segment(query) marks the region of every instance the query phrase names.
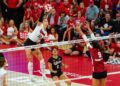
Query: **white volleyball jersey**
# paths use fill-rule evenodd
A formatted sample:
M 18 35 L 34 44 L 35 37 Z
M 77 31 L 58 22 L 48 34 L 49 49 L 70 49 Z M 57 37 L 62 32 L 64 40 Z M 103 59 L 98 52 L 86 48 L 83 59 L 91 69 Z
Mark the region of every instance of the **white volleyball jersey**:
M 47 33 L 44 29 L 43 24 L 39 25 L 41 26 L 36 26 L 33 32 L 28 35 L 28 38 L 34 42 L 37 42 L 43 38 L 47 37 Z
M 3 86 L 3 81 L 5 77 L 5 76 L 7 73 L 5 69 L 4 68 L 0 68 L 0 86 Z

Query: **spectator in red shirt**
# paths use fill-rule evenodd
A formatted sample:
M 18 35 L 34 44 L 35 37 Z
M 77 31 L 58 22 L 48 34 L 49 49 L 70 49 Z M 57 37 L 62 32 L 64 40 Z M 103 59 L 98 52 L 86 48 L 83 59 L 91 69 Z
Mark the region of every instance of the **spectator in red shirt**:
M 85 45 L 85 43 L 80 43 L 76 44 L 73 44 L 72 47 L 73 48 L 67 49 L 63 52 L 67 55 L 72 55 L 70 56 L 77 55 L 82 55 L 83 54 L 83 50 Z
M 73 29 L 74 23 L 74 21 L 73 14 L 69 14 L 69 18 L 70 17 L 68 21 L 67 22 L 67 29 L 64 33 L 63 38 L 63 42 L 66 38 L 67 35 L 67 39 L 70 40 L 71 39 L 70 32 L 71 34 L 71 29 Z
M 61 13 L 61 7 L 62 1 L 60 0 L 55 0 L 55 3 L 51 5 L 56 9 L 56 13 L 59 14 Z
M 2 43 L 9 44 L 8 40 L 5 38 L 4 34 L 5 32 L 3 24 L 1 20 L 0 21 L 0 43 Z
M 90 1 L 91 0 L 82 0 L 86 8 L 87 6 L 88 8 Z
M 28 36 L 28 34 L 32 32 L 32 29 L 30 27 L 29 22 L 24 22 L 23 24 L 23 28 L 21 28 L 20 32 L 19 30 L 19 35 L 18 36 L 22 43 L 24 43 Z
M 27 7 L 25 10 L 23 20 L 24 23 L 26 21 L 31 22 L 32 16 L 32 11 L 30 7 Z
M 4 32 L 3 34 L 6 35 L 7 31 L 7 25 L 3 17 L 2 16 L 0 20 L 2 23 L 2 28 Z
M 32 22 L 33 28 L 35 24 L 37 24 L 38 21 L 40 17 L 40 15 L 42 11 L 42 9 L 38 7 L 38 3 L 36 3 L 38 2 L 34 3 L 34 9 L 32 11 Z
M 77 11 L 81 11 L 81 16 L 85 16 L 86 11 L 86 7 L 85 7 L 83 2 L 82 1 L 78 7 L 77 6 Z
M 112 11 L 112 4 L 111 0 L 101 0 L 100 5 L 100 9 L 108 12 L 108 11 Z

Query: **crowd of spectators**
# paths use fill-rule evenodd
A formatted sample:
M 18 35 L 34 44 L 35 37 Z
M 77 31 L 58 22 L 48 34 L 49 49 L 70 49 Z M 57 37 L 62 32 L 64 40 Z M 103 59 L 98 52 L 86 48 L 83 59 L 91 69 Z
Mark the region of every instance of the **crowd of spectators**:
M 81 37 L 79 33 L 77 32 L 76 27 L 77 29 L 79 24 L 81 27 L 84 33 L 88 35 L 87 27 L 86 23 L 90 22 L 89 23 L 92 30 L 96 36 L 106 36 L 120 33 L 120 0 L 0 0 L 0 43 L 3 44 L 3 43 L 8 45 L 14 42 L 18 45 L 22 45 L 29 34 L 29 33 L 33 31 L 36 25 L 39 21 L 42 14 L 44 7 L 42 7 L 48 5 L 48 8 L 52 7 L 52 9 L 48 12 L 44 12 L 48 14 L 48 18 L 49 24 L 48 28 L 49 38 L 52 42 L 57 41 L 73 40 L 80 39 Z M 119 57 L 120 55 L 120 40 L 118 39 L 108 39 L 110 40 L 105 40 L 103 43 L 101 40 L 101 45 L 106 46 L 108 46 L 104 48 L 112 52 L 116 52 Z M 84 53 L 86 48 L 84 47 L 85 45 L 84 43 L 81 43 L 77 44 L 73 44 L 72 48 L 65 50 L 65 54 L 74 55 L 78 55 Z

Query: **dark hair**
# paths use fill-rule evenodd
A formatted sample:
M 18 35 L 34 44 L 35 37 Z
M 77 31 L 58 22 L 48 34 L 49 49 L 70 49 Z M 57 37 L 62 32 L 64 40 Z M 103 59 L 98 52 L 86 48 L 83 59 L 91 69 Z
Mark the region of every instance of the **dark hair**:
M 99 44 L 99 41 L 92 41 L 92 44 L 93 48 L 97 48 L 98 49 L 102 52 L 104 51 L 103 47 Z
M 45 10 L 43 9 L 40 16 L 39 21 L 42 22 L 43 20 L 43 18 L 45 14 Z
M 5 62 L 4 56 L 1 52 L 0 54 L 0 68 L 4 66 Z
M 56 49 L 58 50 L 58 46 L 53 46 L 52 48 L 51 46 L 51 50 L 52 52 L 55 48 Z

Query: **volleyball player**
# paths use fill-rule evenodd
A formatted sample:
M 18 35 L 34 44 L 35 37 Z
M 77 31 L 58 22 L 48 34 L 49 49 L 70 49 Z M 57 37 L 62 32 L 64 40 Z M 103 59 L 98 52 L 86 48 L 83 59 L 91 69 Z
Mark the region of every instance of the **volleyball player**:
M 6 79 L 7 73 L 4 67 L 5 67 L 5 63 L 6 63 L 5 59 L 2 53 L 0 53 L 0 86 L 7 86 Z
M 63 67 L 67 67 L 65 66 L 67 65 L 63 64 L 62 57 L 58 55 L 58 47 L 53 47 L 52 50 L 52 57 L 49 58 L 48 62 L 48 66 L 51 73 L 51 78 L 52 76 L 53 81 L 64 80 L 64 79 L 68 79 L 68 78 L 63 72 L 61 68 Z M 69 79 L 67 82 L 66 80 L 67 86 L 71 86 L 71 82 Z M 58 82 L 54 83 L 57 85 L 55 86 L 60 86 L 60 83 Z
M 36 45 L 36 44 L 40 43 L 41 39 L 45 39 L 47 37 L 47 33 L 46 29 L 48 25 L 48 22 L 47 17 L 44 16 L 41 23 L 38 24 L 35 28 L 33 32 L 29 34 L 27 39 L 25 43 L 24 42 L 24 46 Z M 37 49 L 31 49 L 33 50 L 29 49 L 24 50 L 26 51 L 26 55 L 28 60 L 28 71 L 30 76 L 30 80 L 34 81 L 33 76 L 32 78 L 33 70 L 33 54 L 40 62 L 40 69 L 42 74 L 42 78 L 46 79 L 45 70 L 45 63 L 41 52 L 39 48 Z
M 103 54 L 104 52 L 103 48 L 101 47 L 98 41 L 96 41 L 95 42 L 96 38 L 90 28 L 89 24 L 87 24 L 88 30 L 90 32 L 91 38 L 95 41 L 92 41 L 90 45 L 90 41 L 89 43 L 88 40 L 86 36 L 82 31 L 80 28 L 79 31 L 85 41 L 87 41 L 86 44 L 89 49 L 90 55 L 92 60 L 93 68 L 92 79 L 93 77 L 92 82 L 92 86 L 106 86 L 106 83 L 107 71 L 104 64 Z

